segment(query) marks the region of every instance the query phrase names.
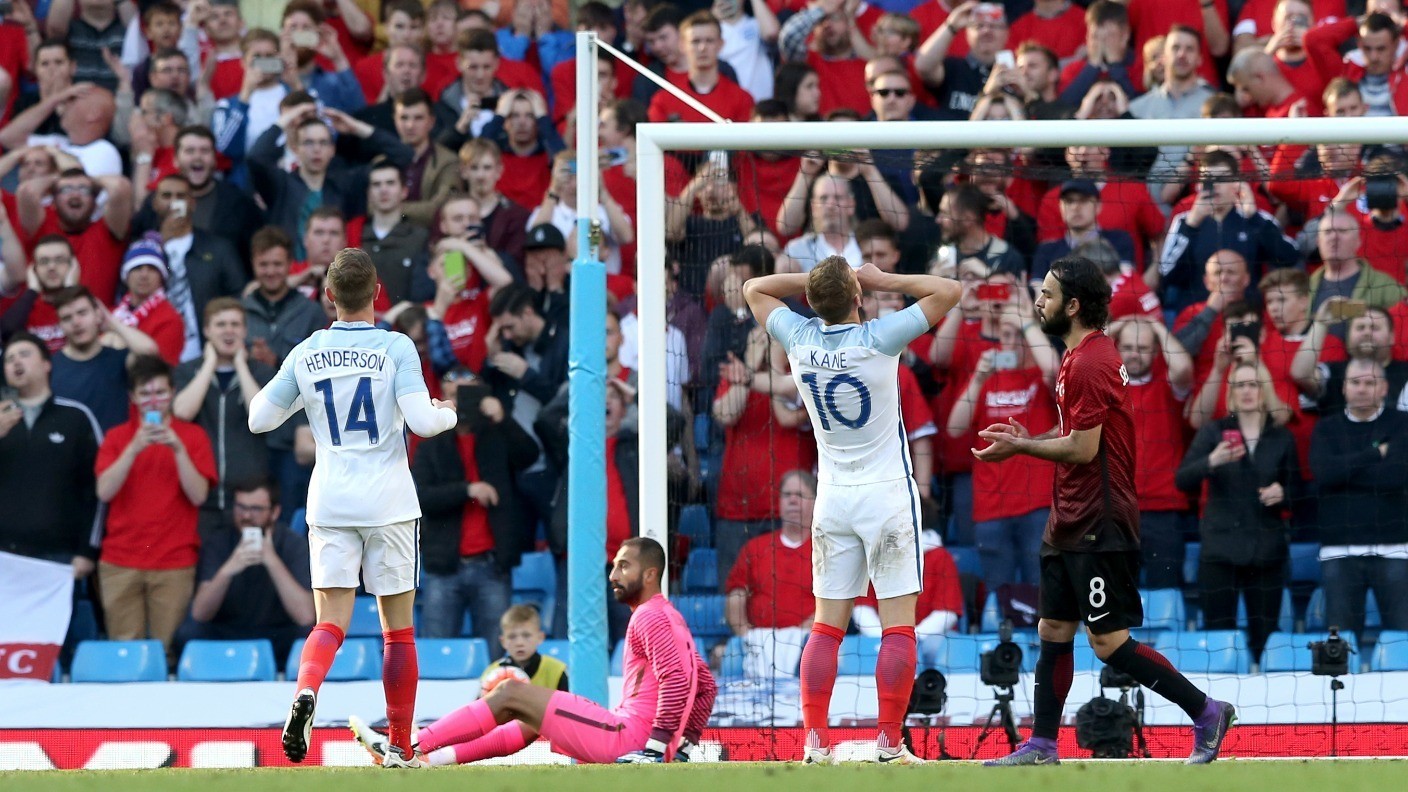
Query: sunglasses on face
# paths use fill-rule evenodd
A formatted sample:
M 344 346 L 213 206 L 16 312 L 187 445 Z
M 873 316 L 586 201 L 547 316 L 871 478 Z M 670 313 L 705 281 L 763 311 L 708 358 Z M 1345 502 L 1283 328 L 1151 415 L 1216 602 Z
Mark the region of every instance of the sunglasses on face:
M 872 93 L 882 98 L 888 98 L 892 96 L 900 98 L 910 95 L 910 90 L 907 88 L 879 88 L 873 90 Z

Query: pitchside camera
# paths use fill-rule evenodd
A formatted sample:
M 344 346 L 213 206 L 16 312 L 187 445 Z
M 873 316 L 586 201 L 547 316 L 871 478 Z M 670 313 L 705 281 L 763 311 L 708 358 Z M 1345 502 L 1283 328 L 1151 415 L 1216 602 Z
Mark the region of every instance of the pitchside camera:
M 918 716 L 933 716 L 941 714 L 946 702 L 946 679 L 940 671 L 931 668 L 921 672 L 915 680 L 908 709 L 908 714 Z
M 982 654 L 980 658 L 980 673 L 983 684 L 995 687 L 1013 687 L 1018 684 L 1023 655 L 1021 648 L 1012 641 L 1012 622 L 1004 620 L 999 629 L 1000 642 L 991 650 Z
M 1352 652 L 1348 642 L 1339 636 L 1337 627 L 1330 627 L 1328 638 L 1324 641 L 1311 642 L 1308 646 L 1312 654 L 1312 674 L 1332 677 L 1349 674 L 1349 656 Z

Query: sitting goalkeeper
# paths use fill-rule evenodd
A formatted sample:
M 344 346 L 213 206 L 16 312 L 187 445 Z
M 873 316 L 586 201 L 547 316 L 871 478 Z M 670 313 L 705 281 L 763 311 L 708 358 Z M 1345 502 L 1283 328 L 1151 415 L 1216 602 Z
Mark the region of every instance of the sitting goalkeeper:
M 659 591 L 665 560 L 664 551 L 655 540 L 638 536 L 622 543 L 609 575 L 613 597 L 633 610 L 625 640 L 624 676 L 628 680 L 621 703 L 611 711 L 592 701 L 559 689 L 546 665 L 556 662 L 562 679 L 566 672 L 555 659 L 537 656 L 542 631 L 521 654 L 511 647 L 510 626 L 505 621 L 503 641 L 515 666 L 539 660 L 530 684 L 516 675 L 486 671 L 485 680 L 494 683 L 484 696 L 420 730 L 415 745 L 417 757 L 432 765 L 461 763 L 514 754 L 543 734 L 550 742 L 553 751 L 584 763 L 663 762 L 673 753 L 674 761 L 688 761 L 712 710 L 716 689 L 714 679 L 695 647 L 685 620 Z M 379 764 L 387 749 L 386 738 L 354 719 L 351 724 L 354 735 Z

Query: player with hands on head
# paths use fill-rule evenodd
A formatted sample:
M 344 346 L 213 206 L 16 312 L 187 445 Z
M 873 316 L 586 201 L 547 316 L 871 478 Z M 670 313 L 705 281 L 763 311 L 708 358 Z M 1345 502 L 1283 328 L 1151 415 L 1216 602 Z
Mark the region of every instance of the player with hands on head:
M 453 402 L 430 399 L 417 350 L 408 337 L 376 328 L 373 301 L 380 287 L 373 262 L 363 250 L 348 247 L 337 254 L 327 272 L 326 296 L 337 309 L 337 321 L 292 349 L 274 379 L 254 397 L 249 409 L 249 427 L 255 434 L 275 430 L 299 409 L 306 410 L 318 453 L 308 497 L 307 520 L 317 623 L 302 649 L 295 698 L 281 737 L 288 760 L 301 763 L 308 750 L 317 695 L 350 624 L 360 572 L 367 592 L 377 597 L 384 638 L 383 682 L 386 694 L 391 747 L 383 767 L 420 767 L 410 745 L 418 673 L 413 630 L 413 605 L 419 575 L 418 524 L 421 513 L 407 459 L 404 427 L 426 438 L 454 428 L 459 419 Z
M 660 763 L 669 760 L 688 762 L 712 711 L 717 688 L 712 675 L 696 648 L 686 622 L 660 591 L 666 558 L 660 544 L 646 536 L 625 540 L 616 554 L 609 576 L 613 597 L 633 610 L 625 639 L 624 677 L 630 681 L 617 708 L 609 710 L 586 698 L 513 678 L 504 678 L 484 696 L 456 710 L 417 732 L 415 751 L 437 765 L 449 756 L 439 750 L 477 740 L 480 758 L 512 755 L 541 736 L 549 739 L 553 751 L 583 763 Z M 353 730 L 364 748 L 386 761 L 382 742 L 366 728 Z M 497 745 L 482 743 L 497 739 Z
M 972 452 L 979 462 L 997 462 L 1022 454 L 1057 463 L 1051 511 L 1041 552 L 1039 655 L 1035 673 L 1034 724 L 1031 737 L 1008 756 L 986 763 L 991 766 L 1059 764 L 1057 738 L 1065 699 L 1073 679 L 1073 642 L 1077 628 L 1083 621 L 1093 650 L 1103 661 L 1179 706 L 1194 720 L 1194 746 L 1187 763 L 1200 765 L 1215 760 L 1236 714 L 1232 705 L 1212 699 L 1197 689 L 1157 651 L 1131 637 L 1128 631 L 1144 622 L 1138 587 L 1140 558 L 1134 423 L 1127 386 L 1128 374 L 1116 346 L 1104 332 L 1112 289 L 1098 266 L 1087 258 L 1071 256 L 1054 261 L 1035 304 L 1043 332 L 1063 339 L 1067 351 L 1061 363 L 1056 390 L 1060 422 L 1050 431 L 1034 438 L 1018 421 L 992 425 L 978 434 L 991 445 Z
M 879 705 L 878 762 L 922 763 L 902 745 L 900 729 L 907 711 L 916 666 L 915 608 L 923 577 L 918 494 L 899 411 L 898 365 L 907 345 L 930 328 L 959 302 L 961 288 L 957 281 L 932 275 L 901 275 L 884 272 L 870 262 L 854 270 L 842 256 L 828 256 L 809 273 L 773 274 L 746 281 L 743 294 L 755 318 L 784 347 L 817 440 L 820 472 L 813 527 L 815 618 L 801 661 L 801 697 L 806 740 L 804 764 L 835 764 L 827 727 L 839 647 L 849 623 L 853 603 L 873 584 L 883 631 L 876 670 Z M 860 315 L 862 291 L 899 292 L 917 300 L 905 310 L 862 323 Z M 804 293 L 818 316 L 809 320 L 787 308 L 782 300 Z

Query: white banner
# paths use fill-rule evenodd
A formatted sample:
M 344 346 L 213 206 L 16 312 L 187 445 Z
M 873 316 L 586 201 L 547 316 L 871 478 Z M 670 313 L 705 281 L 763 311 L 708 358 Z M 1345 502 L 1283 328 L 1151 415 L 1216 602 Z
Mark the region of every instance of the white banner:
M 4 603 L 6 614 L 0 621 L 0 678 L 19 678 L 49 681 L 70 623 L 74 582 L 71 564 L 63 564 L 0 552 L 0 603 Z

